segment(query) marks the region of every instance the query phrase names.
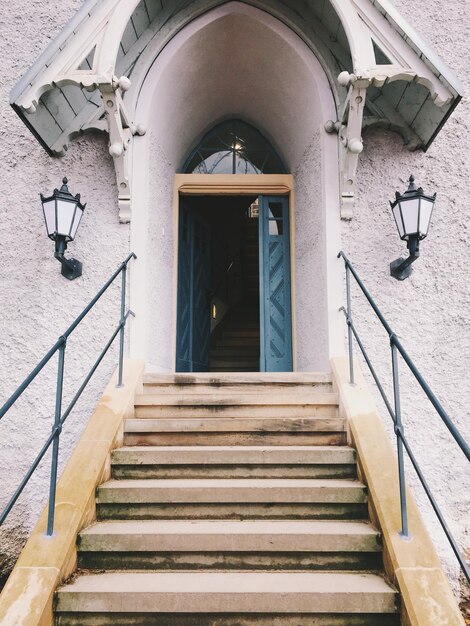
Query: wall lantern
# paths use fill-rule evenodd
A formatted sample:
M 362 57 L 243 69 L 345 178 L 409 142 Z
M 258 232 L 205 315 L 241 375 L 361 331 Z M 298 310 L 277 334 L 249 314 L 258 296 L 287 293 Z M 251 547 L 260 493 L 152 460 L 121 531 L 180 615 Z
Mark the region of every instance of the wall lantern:
M 80 194 L 73 196 L 69 191 L 67 184 L 67 178 L 63 178 L 61 190 L 55 189 L 51 197 L 45 197 L 40 193 L 48 237 L 55 242 L 55 251 L 54 256 L 62 265 L 61 274 L 70 280 L 72 280 L 82 275 L 82 264 L 78 260 L 65 258 L 64 253 L 67 248 L 67 244 L 74 240 L 79 225 L 86 205 L 80 203 Z
M 405 280 L 411 273 L 412 269 L 411 265 L 419 256 L 419 242 L 427 236 L 433 209 L 436 197 L 436 193 L 432 196 L 425 195 L 421 187 L 417 188 L 414 182 L 414 176 L 410 176 L 408 189 L 401 195 L 397 191 L 395 201 L 390 203 L 400 238 L 407 242 L 407 247 L 409 251 L 409 257 L 405 259 L 400 258 L 390 263 L 390 274 L 398 280 Z

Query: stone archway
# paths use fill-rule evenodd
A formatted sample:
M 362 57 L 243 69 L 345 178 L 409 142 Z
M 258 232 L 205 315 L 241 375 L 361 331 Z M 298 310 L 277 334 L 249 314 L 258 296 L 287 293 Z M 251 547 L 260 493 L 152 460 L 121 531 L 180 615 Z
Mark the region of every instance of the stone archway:
M 335 104 L 328 80 L 318 60 L 300 38 L 280 21 L 265 12 L 242 3 L 230 2 L 196 19 L 179 32 L 154 61 L 139 92 L 135 115 L 147 126 L 147 134 L 134 141 L 132 181 L 134 211 L 131 226 L 131 244 L 139 258 L 131 290 L 132 306 L 139 314 L 141 322 L 131 335 L 131 352 L 164 370 L 171 370 L 174 362 L 176 258 L 173 179 L 194 141 L 215 123 L 229 116 L 236 116 L 256 126 L 276 148 L 294 179 L 294 208 L 292 224 L 294 248 L 294 303 L 297 370 L 327 369 L 329 357 L 341 351 L 340 335 L 336 326 L 341 279 L 335 265 L 335 254 L 339 248 L 339 182 L 337 141 L 323 130 L 324 121 L 335 115 Z

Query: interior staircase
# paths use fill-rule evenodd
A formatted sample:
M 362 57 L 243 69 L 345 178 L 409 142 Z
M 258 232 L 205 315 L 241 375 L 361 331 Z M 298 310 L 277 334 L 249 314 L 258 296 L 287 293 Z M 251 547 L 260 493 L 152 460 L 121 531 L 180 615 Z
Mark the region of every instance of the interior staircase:
M 382 626 L 399 625 L 397 592 L 383 577 L 380 533 L 368 521 L 367 487 L 357 478 L 354 450 L 347 445 L 345 427 L 328 374 L 236 374 L 214 374 L 146 375 L 143 395 L 136 397 L 135 418 L 125 420 L 124 445 L 112 454 L 112 478 L 100 486 L 97 493 L 97 523 L 82 531 L 78 539 L 78 574 L 57 592 L 55 603 L 56 625 L 208 626 L 238 626 L 255 624 L 265 626 Z
M 260 328 L 259 305 L 259 255 L 258 232 L 258 219 L 246 217 L 243 226 L 243 234 L 241 250 L 241 259 L 243 282 L 243 299 L 240 304 L 232 308 L 221 323 L 221 327 L 216 334 L 211 348 L 210 359 L 210 367 L 212 372 L 258 372 L 260 365 Z
M 222 327 L 218 333 L 211 349 L 210 358 L 210 367 L 212 372 L 258 372 L 260 365 L 260 340 L 259 317 L 259 306 L 257 302 L 252 304 L 239 305 L 230 311 L 222 322 Z

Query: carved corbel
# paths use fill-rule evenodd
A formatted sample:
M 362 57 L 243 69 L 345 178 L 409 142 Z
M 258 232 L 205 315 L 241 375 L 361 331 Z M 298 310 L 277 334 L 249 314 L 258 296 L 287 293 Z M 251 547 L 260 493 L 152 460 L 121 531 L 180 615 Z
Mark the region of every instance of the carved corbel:
M 131 218 L 131 192 L 129 170 L 130 170 L 131 148 L 132 139 L 134 135 L 142 135 L 146 132 L 141 126 L 132 124 L 129 120 L 121 94 L 130 88 L 130 80 L 124 76 L 118 79 L 114 76 L 112 82 L 99 85 L 108 122 L 109 142 L 109 153 L 113 157 L 116 174 L 118 193 L 119 219 L 121 223 L 129 223 Z
M 340 147 L 340 197 L 341 218 L 347 220 L 353 218 L 353 208 L 355 195 L 356 173 L 359 154 L 363 151 L 362 132 L 362 126 L 363 114 L 366 97 L 366 90 L 370 83 L 370 76 L 359 77 L 343 71 L 338 77 L 339 84 L 349 88 L 348 95 L 342 108 L 337 122 L 330 121 L 325 124 L 325 130 L 330 133 L 335 131 L 338 135 Z

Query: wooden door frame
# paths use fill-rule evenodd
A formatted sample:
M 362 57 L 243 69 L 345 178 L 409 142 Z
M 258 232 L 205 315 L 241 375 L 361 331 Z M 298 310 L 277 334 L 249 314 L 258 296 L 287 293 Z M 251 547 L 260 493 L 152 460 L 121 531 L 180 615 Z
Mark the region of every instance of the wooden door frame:
M 260 195 L 289 196 L 290 252 L 292 333 L 293 372 L 296 371 L 296 322 L 295 299 L 295 238 L 294 187 L 294 176 L 289 174 L 175 174 L 173 198 L 173 232 L 178 234 L 180 195 L 251 195 L 256 196 Z M 174 253 L 173 290 L 173 362 L 176 369 L 177 325 L 178 265 L 179 235 L 175 239 Z

